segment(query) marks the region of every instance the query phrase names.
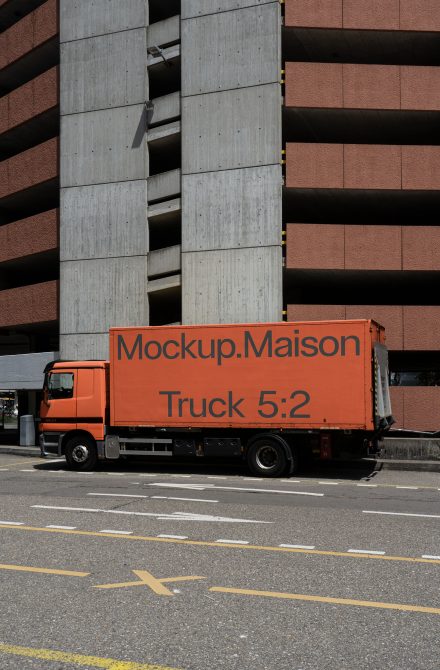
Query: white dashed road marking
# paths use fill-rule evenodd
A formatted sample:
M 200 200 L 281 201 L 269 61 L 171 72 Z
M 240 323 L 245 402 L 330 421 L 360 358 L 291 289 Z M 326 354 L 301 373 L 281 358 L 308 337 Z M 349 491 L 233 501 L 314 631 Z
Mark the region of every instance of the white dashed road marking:
M 219 543 L 235 544 L 240 545 L 248 545 L 249 543 L 248 541 L 236 540 L 221 539 L 217 539 L 216 542 Z
M 218 500 L 208 499 L 196 499 L 179 497 L 161 496 L 151 496 L 151 499 L 160 499 L 173 500 L 184 501 L 199 502 L 216 503 L 220 502 Z
M 383 555 L 386 553 L 383 551 L 372 550 L 354 549 L 347 549 L 348 553 L 368 554 L 377 555 Z
M 22 522 L 3 521 L 0 521 L 0 524 L 15 526 L 20 526 L 25 524 Z
M 185 512 L 174 512 L 170 514 L 163 513 L 141 512 L 122 510 L 110 510 L 95 508 L 88 508 L 60 506 L 36 505 L 32 505 L 31 508 L 42 509 L 48 509 L 66 511 L 94 513 L 115 514 L 131 516 L 136 516 L 153 517 L 159 520 L 188 521 L 234 523 L 270 524 L 274 522 L 269 521 L 265 521 L 235 518 L 208 515 Z
M 131 535 L 132 533 L 132 531 L 113 530 L 109 529 L 104 529 L 99 531 L 99 532 L 104 533 L 109 533 L 123 535 Z
M 148 498 L 150 497 L 146 495 L 130 494 L 106 493 L 92 492 L 87 493 L 88 496 L 94 496 L 115 497 L 136 498 Z
M 163 534 L 158 534 L 157 537 L 160 538 L 177 539 L 184 540 L 188 539 L 188 536 L 179 535 Z
M 361 512 L 368 514 L 388 515 L 395 516 L 413 517 L 430 518 L 440 518 L 440 515 L 413 513 L 394 512 L 378 511 L 364 510 Z
M 47 525 L 46 528 L 50 528 L 64 530 L 74 530 L 78 527 L 71 526 L 57 525 Z
M 290 544 L 280 544 L 279 547 L 284 548 L 306 549 L 310 549 L 311 550 L 315 549 L 315 546 L 311 545 Z

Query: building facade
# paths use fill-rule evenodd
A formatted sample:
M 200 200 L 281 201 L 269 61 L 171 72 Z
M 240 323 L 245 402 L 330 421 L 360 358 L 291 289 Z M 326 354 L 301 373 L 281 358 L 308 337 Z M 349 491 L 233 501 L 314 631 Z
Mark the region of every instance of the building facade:
M 438 284 L 440 276 L 440 124 L 440 9 L 437 0 L 227 0 L 0 0 L 0 389 L 20 391 L 23 410 L 32 410 L 44 363 L 54 358 L 105 358 L 108 354 L 108 328 L 112 326 L 355 318 L 375 318 L 387 328 L 392 372 L 394 412 L 401 427 L 440 430 L 440 353 Z

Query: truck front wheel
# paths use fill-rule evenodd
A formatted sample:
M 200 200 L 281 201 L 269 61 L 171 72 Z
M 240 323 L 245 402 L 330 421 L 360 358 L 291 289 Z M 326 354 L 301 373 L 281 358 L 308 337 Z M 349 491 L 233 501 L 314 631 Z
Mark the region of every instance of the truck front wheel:
M 68 440 L 65 449 L 66 462 L 71 469 L 85 471 L 93 470 L 97 462 L 97 453 L 96 446 L 93 440 L 85 435 L 79 435 Z
M 248 466 L 253 474 L 265 477 L 274 477 L 281 476 L 285 471 L 287 467 L 286 447 L 275 437 L 268 436 L 259 438 L 254 441 L 249 448 L 247 454 L 247 460 Z

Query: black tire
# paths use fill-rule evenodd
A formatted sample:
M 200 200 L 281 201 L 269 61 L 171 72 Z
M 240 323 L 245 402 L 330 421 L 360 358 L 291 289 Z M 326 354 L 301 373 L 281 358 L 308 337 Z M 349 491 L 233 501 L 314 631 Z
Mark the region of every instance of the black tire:
M 247 452 L 247 461 L 249 469 L 253 474 L 264 477 L 277 477 L 283 475 L 287 468 L 288 461 L 286 453 L 286 448 L 280 439 L 274 436 L 263 436 L 253 441 Z
M 66 461 L 70 469 L 81 471 L 89 471 L 95 468 L 97 461 L 97 451 L 95 442 L 92 438 L 85 435 L 78 435 L 70 439 L 69 439 L 65 447 L 65 453 Z

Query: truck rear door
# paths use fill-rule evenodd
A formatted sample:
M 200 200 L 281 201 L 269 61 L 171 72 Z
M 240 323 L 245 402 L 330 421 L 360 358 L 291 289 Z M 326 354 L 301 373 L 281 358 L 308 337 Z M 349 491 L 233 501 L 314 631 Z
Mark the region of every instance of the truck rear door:
M 392 415 L 389 382 L 388 349 L 382 344 L 377 341 L 374 345 L 373 371 L 374 375 L 375 425 L 377 429 L 382 428 L 386 428 L 392 425 L 394 422 Z

